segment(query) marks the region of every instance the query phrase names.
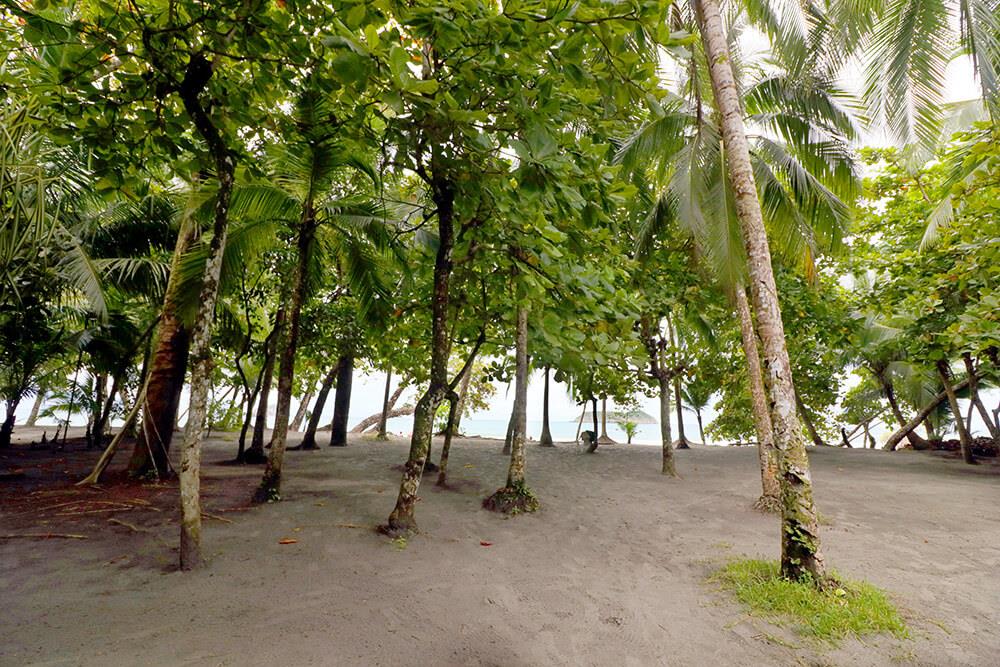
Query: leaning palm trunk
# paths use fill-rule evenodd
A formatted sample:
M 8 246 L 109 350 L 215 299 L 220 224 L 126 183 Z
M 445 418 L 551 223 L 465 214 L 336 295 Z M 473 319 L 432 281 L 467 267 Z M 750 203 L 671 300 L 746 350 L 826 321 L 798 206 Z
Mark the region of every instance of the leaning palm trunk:
M 775 446 L 779 454 L 782 507 L 781 569 L 784 576 L 794 580 L 810 574 L 817 582 L 825 579 L 825 569 L 821 553 L 817 517 L 812 495 L 812 486 L 808 460 L 796 411 L 794 390 L 767 236 L 755 183 L 743 118 L 718 0 L 695 0 L 696 15 L 708 63 L 715 99 L 719 109 L 728 173 L 745 246 L 753 303 L 762 345 Z
M 753 416 L 758 440 L 758 455 L 761 473 L 762 493 L 753 506 L 760 511 L 778 513 L 781 508 L 777 456 L 774 446 L 770 416 L 768 412 L 766 392 L 762 378 L 759 353 L 750 309 L 744 288 L 739 285 L 734 293 L 741 329 L 742 345 L 747 362 Z
M 187 367 L 190 333 L 183 324 L 178 313 L 178 301 L 180 297 L 181 279 L 179 268 L 181 260 L 196 238 L 197 226 L 186 217 L 181 223 L 171 263 L 171 267 L 162 305 L 155 347 L 150 361 L 148 390 L 144 400 L 142 421 L 128 468 L 130 476 L 141 478 L 150 475 L 161 478 L 170 469 L 168 455 L 171 444 Z
M 541 446 L 554 447 L 554 444 L 550 429 L 549 403 L 550 395 L 549 379 L 550 369 L 547 365 L 544 370 L 543 416 L 542 430 L 539 443 Z
M 35 427 L 40 409 L 45 397 L 45 387 L 40 386 L 35 396 L 30 413 L 25 423 L 25 427 Z
M 334 399 L 334 412 L 331 424 L 331 435 L 330 446 L 339 447 L 347 446 L 347 438 L 349 413 L 352 391 L 354 363 L 353 354 L 348 354 L 341 357 L 339 364 L 339 368 Z
M 432 304 L 432 334 L 430 379 L 428 388 L 418 401 L 415 410 L 409 455 L 403 471 L 396 503 L 385 524 L 379 527 L 380 532 L 392 536 L 409 534 L 417 528 L 414 514 L 418 491 L 433 432 L 433 421 L 438 407 L 448 394 L 447 366 L 450 350 L 448 319 L 450 298 L 450 279 L 453 267 L 452 254 L 454 243 L 454 184 L 444 179 L 432 181 L 433 199 L 437 207 L 439 243 L 435 259 Z
M 307 415 L 309 411 L 309 407 L 314 397 L 314 389 L 309 389 L 303 396 L 300 402 L 297 410 L 289 425 L 289 430 L 298 432 L 301 431 Z
M 315 450 L 319 448 L 315 440 L 317 431 L 327 399 L 339 372 L 339 363 L 328 371 L 324 378 L 308 421 L 306 430 L 300 443 L 298 448 L 304 450 Z
M 965 426 L 959 406 L 955 389 L 952 383 L 949 365 L 947 360 L 940 360 L 936 363 L 940 379 L 946 393 L 950 408 L 954 416 L 956 428 L 958 432 L 963 460 L 968 464 L 976 464 L 972 449 L 971 437 Z
M 979 413 L 991 436 L 994 441 L 1000 442 L 1000 430 L 994 422 L 982 401 L 978 389 L 978 370 L 970 354 L 965 352 L 962 356 L 966 369 L 969 382 L 970 401 Z M 967 430 L 969 430 L 971 436 L 971 426 L 967 426 Z M 970 415 L 973 413 L 970 407 Z
M 311 193 L 304 204 L 299 229 L 297 253 L 297 261 L 293 272 L 286 315 L 278 337 L 280 356 L 277 405 L 270 452 L 261 483 L 253 497 L 254 502 L 266 502 L 280 499 L 280 488 L 284 454 L 287 442 L 288 426 L 296 354 L 302 308 L 305 298 L 308 268 L 313 237 L 315 230 L 315 215 Z

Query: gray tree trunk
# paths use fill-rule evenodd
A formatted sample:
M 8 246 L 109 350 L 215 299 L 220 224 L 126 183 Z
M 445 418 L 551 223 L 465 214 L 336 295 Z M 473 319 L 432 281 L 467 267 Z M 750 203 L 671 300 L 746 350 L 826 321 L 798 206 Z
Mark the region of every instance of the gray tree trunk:
M 719 112 L 729 178 L 746 250 L 752 300 L 763 349 L 765 384 L 769 391 L 772 428 L 779 461 L 782 504 L 782 530 L 781 569 L 784 576 L 795 581 L 810 574 L 817 583 L 827 577 L 822 555 L 808 459 L 796 410 L 794 388 L 767 236 L 756 188 L 740 102 L 718 0 L 695 0 L 694 5 L 709 68 L 715 98 Z

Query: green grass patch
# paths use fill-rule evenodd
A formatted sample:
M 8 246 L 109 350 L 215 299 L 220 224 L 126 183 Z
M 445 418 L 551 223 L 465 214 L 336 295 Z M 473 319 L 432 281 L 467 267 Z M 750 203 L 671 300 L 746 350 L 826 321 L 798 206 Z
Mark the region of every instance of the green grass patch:
M 730 562 L 711 578 L 734 593 L 738 600 L 748 607 L 752 614 L 763 616 L 779 625 L 786 623 L 794 624 L 800 634 L 831 642 L 845 637 L 884 633 L 905 639 L 909 634 L 905 623 L 885 593 L 868 583 L 847 581 L 833 575 L 837 584 L 821 590 L 808 582 L 793 582 L 781 577 L 779 563 L 748 559 Z

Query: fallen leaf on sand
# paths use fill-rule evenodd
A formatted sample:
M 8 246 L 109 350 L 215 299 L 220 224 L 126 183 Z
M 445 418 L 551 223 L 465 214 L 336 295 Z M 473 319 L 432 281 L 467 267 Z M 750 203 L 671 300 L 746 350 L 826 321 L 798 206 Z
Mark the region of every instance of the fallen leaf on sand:
M 298 540 L 296 539 L 289 538 L 286 538 L 279 540 L 279 544 L 285 545 L 290 544 L 294 544 L 298 542 Z
M 471 464 L 466 464 L 462 467 L 472 469 L 470 468 L 475 468 L 475 465 Z
M 493 543 L 489 541 L 480 541 L 480 545 L 486 547 L 492 546 Z

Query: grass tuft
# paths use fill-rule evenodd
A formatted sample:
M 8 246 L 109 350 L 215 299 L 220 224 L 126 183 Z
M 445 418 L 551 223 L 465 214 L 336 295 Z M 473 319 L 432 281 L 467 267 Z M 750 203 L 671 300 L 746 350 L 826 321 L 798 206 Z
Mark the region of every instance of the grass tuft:
M 910 636 L 905 623 L 884 592 L 865 582 L 852 582 L 835 577 L 836 585 L 821 590 L 809 582 L 795 582 L 782 578 L 778 562 L 747 559 L 730 562 L 711 578 L 726 589 L 732 591 L 738 600 L 748 607 L 751 613 L 763 616 L 780 625 L 784 622 L 794 623 L 800 634 L 831 642 L 851 636 L 886 633 L 902 639 Z

